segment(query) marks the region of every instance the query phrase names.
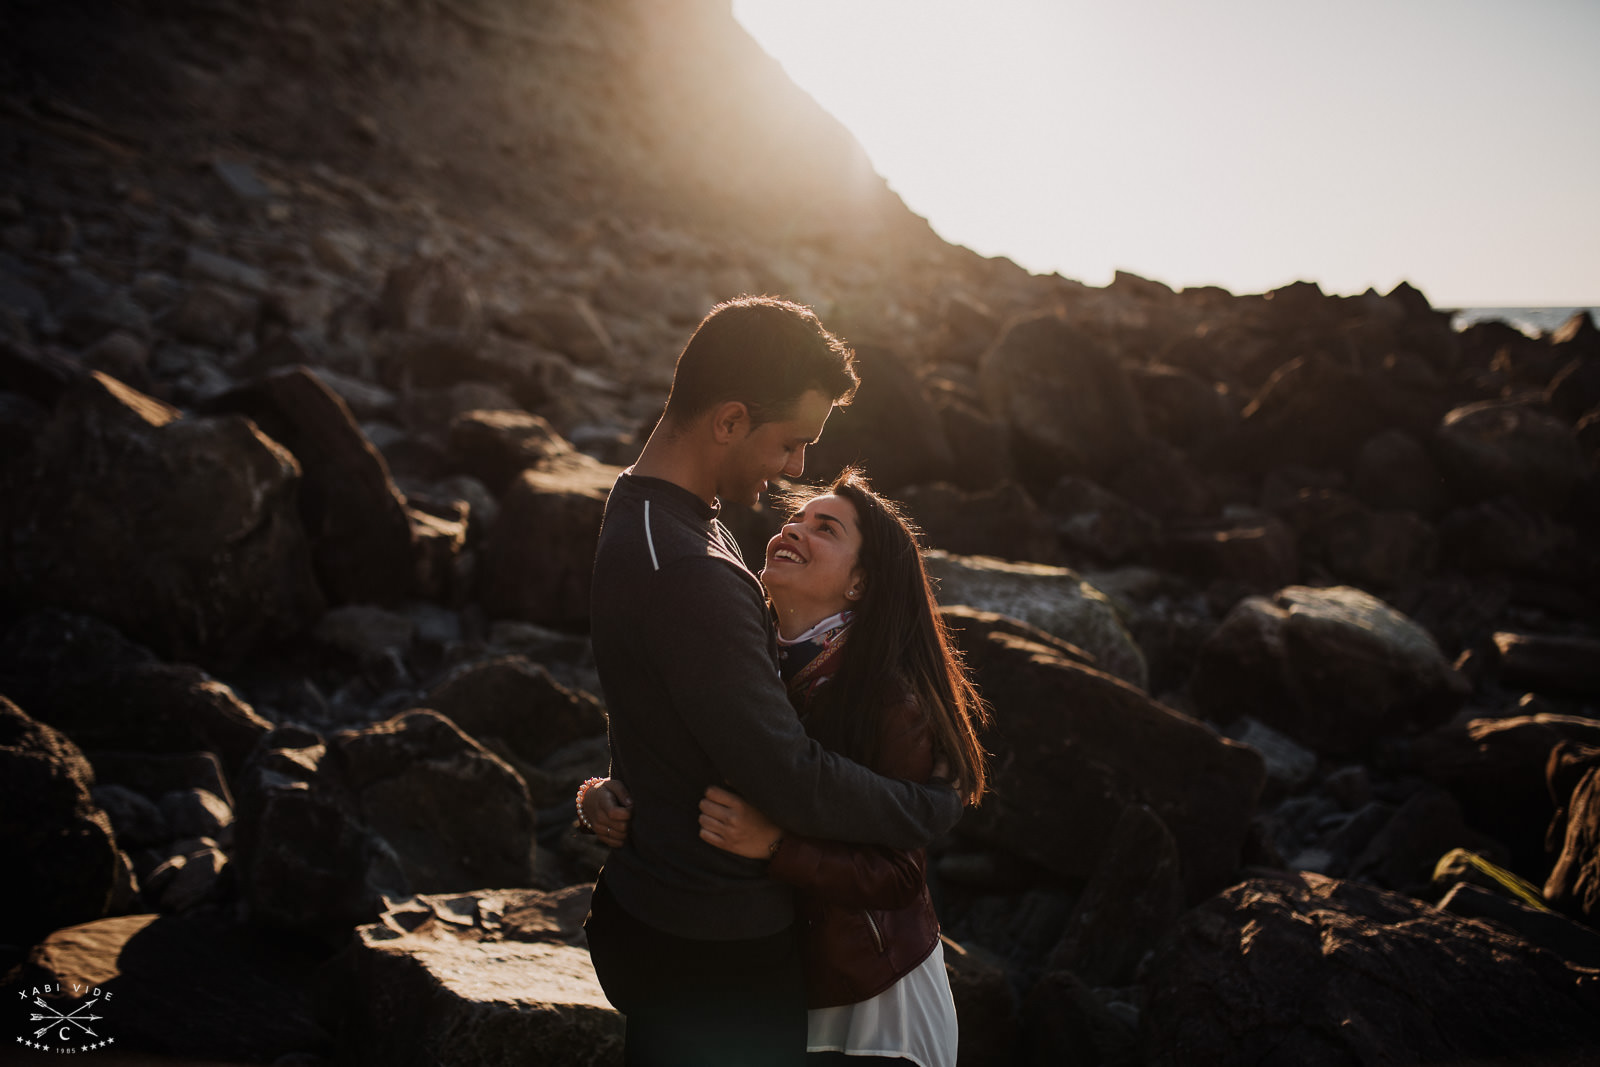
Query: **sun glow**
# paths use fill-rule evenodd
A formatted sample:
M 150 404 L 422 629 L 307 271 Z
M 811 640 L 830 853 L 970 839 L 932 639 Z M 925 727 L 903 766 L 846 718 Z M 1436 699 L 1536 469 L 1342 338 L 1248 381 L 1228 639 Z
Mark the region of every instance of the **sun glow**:
M 1590 191 L 1600 163 L 1600 79 L 1592 57 L 1600 46 L 1600 4 L 1547 0 L 1512 7 L 1481 0 L 1392 4 L 1371 0 L 1316 6 L 1245 0 L 1196 5 L 1169 0 L 1128 0 L 1114 5 L 1052 0 L 806 0 L 734 0 L 734 14 L 801 87 L 851 129 L 892 187 L 946 239 L 1044 271 L 1103 285 L 1119 267 L 1179 286 L 1218 284 L 1238 292 L 1259 291 L 1304 277 L 1338 293 L 1413 281 L 1438 305 L 1595 303 L 1600 295 L 1600 220 Z

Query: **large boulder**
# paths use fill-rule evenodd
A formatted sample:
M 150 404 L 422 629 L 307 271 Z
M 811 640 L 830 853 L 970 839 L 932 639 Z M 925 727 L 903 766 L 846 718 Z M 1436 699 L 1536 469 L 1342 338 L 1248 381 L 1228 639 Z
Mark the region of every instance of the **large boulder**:
M 579 626 L 587 624 L 594 554 L 607 496 L 621 470 L 578 453 L 551 458 L 517 476 L 501 498 L 502 507 L 492 530 L 480 576 L 480 599 L 492 616 L 553 625 Z
M 296 366 L 278 370 L 215 399 L 207 410 L 243 414 L 294 455 L 303 473 L 299 493 L 299 511 L 311 544 L 316 575 L 322 588 L 335 603 L 392 603 L 406 599 L 416 590 L 417 549 L 404 498 L 395 485 L 384 458 L 366 438 L 343 400 L 308 368 Z
M 1315 467 L 1345 465 L 1368 438 L 1385 427 L 1375 383 L 1365 374 L 1320 355 L 1293 358 L 1278 368 L 1245 407 L 1236 430 L 1217 444 L 1214 454 L 1246 470 L 1262 471 L 1276 464 L 1297 463 Z
M 575 449 L 543 417 L 515 409 L 479 409 L 458 414 L 449 425 L 450 460 L 455 469 L 476 478 L 495 495 L 502 494 L 512 480 L 524 470 L 552 458 L 571 454 Z
M 66 1014 L 93 997 L 96 1034 L 115 1048 L 177 1058 L 230 1062 L 315 1062 L 333 1049 L 330 1037 L 318 1020 L 315 977 L 320 958 L 302 945 L 210 915 L 132 914 L 59 929 L 35 946 L 17 977 L 18 988 L 56 987 L 55 1009 Z
M 1017 619 L 1089 652 L 1099 669 L 1141 688 L 1148 687 L 1148 669 L 1143 656 L 1110 600 L 1071 569 L 1040 564 L 1012 562 L 981 556 L 955 556 L 937 550 L 924 553 L 926 568 L 936 584 L 937 598 L 942 606 L 963 605 Z
M 35 711 L 36 717 L 68 735 L 83 749 L 154 753 L 213 752 L 229 775 L 235 772 L 271 726 L 230 687 L 192 664 L 164 663 L 99 620 L 50 610 L 28 615 L 11 628 L 0 651 L 0 691 L 13 693 Z
M 1093 987 L 1121 987 L 1131 985 L 1145 956 L 1152 951 L 1185 910 L 1182 864 L 1176 841 L 1159 816 L 1146 806 L 1137 804 L 1125 807 L 1098 865 L 1076 902 L 1060 942 L 1053 949 L 1048 963 L 1051 969 L 1065 969 Z
M 236 839 L 245 901 L 254 920 L 336 939 L 352 925 L 376 918 L 384 897 L 463 890 L 487 885 L 513 887 L 531 884 L 534 860 L 535 816 L 525 783 L 512 769 L 434 711 L 417 709 L 363 729 L 343 731 L 325 739 L 301 727 L 281 727 L 265 739 L 240 783 Z
M 1536 406 L 1519 400 L 1480 401 L 1453 409 L 1442 420 L 1434 436 L 1435 453 L 1460 498 L 1471 501 L 1502 495 L 1513 495 L 1537 510 L 1559 514 L 1587 473 L 1587 466 L 1571 426 Z
M 1129 375 L 1150 432 L 1169 443 L 1182 448 L 1204 448 L 1225 434 L 1237 421 L 1238 414 L 1229 397 L 1199 375 L 1184 369 L 1160 364 L 1129 367 Z
M 1493 644 L 1499 680 L 1506 686 L 1528 689 L 1542 693 L 1560 693 L 1582 698 L 1600 697 L 1600 639 L 1508 632 L 1494 633 Z
M 546 668 L 520 656 L 507 656 L 465 665 L 452 671 L 428 693 L 427 703 L 475 739 L 494 750 L 503 744 L 512 758 L 536 766 L 559 749 L 574 741 L 605 734 L 607 726 L 604 710 L 590 694 L 566 688 L 555 681 Z
M 5 942 L 18 946 L 30 944 L 55 928 L 102 918 L 111 905 L 123 868 L 111 822 L 91 796 L 95 773 L 76 745 L 49 726 L 34 720 L 9 700 L 0 695 L 0 865 L 7 873 L 0 881 L 0 914 L 5 915 Z
M 994 714 L 984 738 L 993 770 L 990 795 L 964 818 L 961 832 L 1024 857 L 1067 879 L 1085 879 L 1096 873 L 1129 807 L 1146 805 L 1171 833 L 1180 862 L 1182 883 L 1187 900 L 1196 900 L 1226 884 L 1236 871 L 1263 775 L 1262 761 L 1254 751 L 1222 738 L 1206 726 L 1156 702 L 1123 681 L 1070 660 L 1049 647 L 969 617 L 958 631 L 958 641 Z
M 1443 655 L 1429 634 L 1404 615 L 1361 590 L 1344 587 L 1317 589 L 1293 585 L 1267 597 L 1248 597 L 1235 606 L 1202 647 L 1189 688 L 1197 707 L 1211 720 L 1225 724 L 1248 714 L 1324 755 L 1352 755 L 1368 749 L 1381 737 L 1419 731 L 1446 721 L 1466 698 L 1470 685 Z
M 0 593 L 23 605 L 56 606 L 101 618 L 171 659 L 224 663 L 238 660 L 259 641 L 295 632 L 320 613 L 322 605 L 295 499 L 301 471 L 293 456 L 244 417 L 183 418 L 177 410 L 97 373 L 66 393 L 23 464 L 10 470 L 9 501 L 0 520 Z
M 938 414 L 925 396 L 913 370 L 892 350 L 874 345 L 861 345 L 855 350 L 861 383 L 852 403 L 832 414 L 823 439 L 807 450 L 807 462 L 814 477 L 826 479 L 847 465 L 862 465 L 879 489 L 895 494 L 903 486 L 945 478 L 954 460 Z
M 555 892 L 488 890 L 453 896 L 424 896 L 398 903 L 376 922 L 357 929 L 355 940 L 331 966 L 340 1010 L 338 1041 L 342 1062 L 379 1065 L 506 1064 L 525 1062 L 531 1054 L 540 1063 L 583 1065 L 621 1064 L 625 1019 L 606 1001 L 583 941 L 582 925 L 592 886 L 575 886 Z
M 1008 481 L 983 490 L 965 491 L 945 482 L 905 487 L 898 495 L 921 529 L 926 544 L 955 555 L 978 554 L 1045 563 L 1059 562 L 1061 554 L 1054 524 L 1020 485 Z
M 1303 1065 L 1471 1062 L 1581 1063 L 1600 1044 L 1600 989 L 1591 970 L 1565 961 L 1494 923 L 1465 919 L 1396 893 L 1304 873 L 1275 879 L 1257 879 L 1232 887 L 1187 914 L 1148 966 L 1145 1062 L 1161 1067 L 1202 1063 L 1268 1062 Z
M 1121 363 L 1103 343 L 1053 313 L 1016 320 L 979 360 L 979 383 L 989 410 L 1008 424 L 1017 446 L 1014 455 L 1025 476 L 1048 487 L 1065 473 L 1102 481 L 1135 453 L 1145 435 L 1144 420 L 1137 396 Z

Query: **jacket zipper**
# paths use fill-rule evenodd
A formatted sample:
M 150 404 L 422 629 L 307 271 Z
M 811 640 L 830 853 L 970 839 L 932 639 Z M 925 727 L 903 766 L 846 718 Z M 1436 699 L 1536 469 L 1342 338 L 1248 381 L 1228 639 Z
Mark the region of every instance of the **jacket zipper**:
M 878 954 L 883 954 L 885 948 L 882 936 L 878 926 L 870 911 L 863 912 L 876 945 Z

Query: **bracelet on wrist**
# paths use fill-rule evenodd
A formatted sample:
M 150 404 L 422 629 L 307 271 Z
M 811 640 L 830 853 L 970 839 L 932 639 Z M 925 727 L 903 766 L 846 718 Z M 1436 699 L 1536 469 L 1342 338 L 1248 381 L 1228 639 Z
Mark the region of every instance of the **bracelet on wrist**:
M 783 842 L 783 838 L 781 835 L 769 845 L 769 852 L 768 859 L 775 857 Z
M 591 833 L 595 832 L 594 828 L 587 818 L 583 809 L 584 801 L 588 791 L 593 787 L 606 781 L 606 778 L 590 777 L 583 782 L 578 788 L 575 801 L 577 820 L 581 827 Z

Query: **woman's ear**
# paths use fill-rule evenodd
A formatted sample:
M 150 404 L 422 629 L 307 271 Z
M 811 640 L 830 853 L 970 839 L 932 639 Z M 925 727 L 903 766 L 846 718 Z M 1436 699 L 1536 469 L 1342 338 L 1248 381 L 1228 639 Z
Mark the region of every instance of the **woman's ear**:
M 851 584 L 845 594 L 847 598 L 853 601 L 858 601 L 864 596 L 865 588 L 865 579 L 861 567 L 856 567 L 851 574 Z
M 741 401 L 726 401 L 714 408 L 712 415 L 712 432 L 717 444 L 727 444 L 737 439 L 741 429 L 748 429 L 750 417 L 747 405 Z

